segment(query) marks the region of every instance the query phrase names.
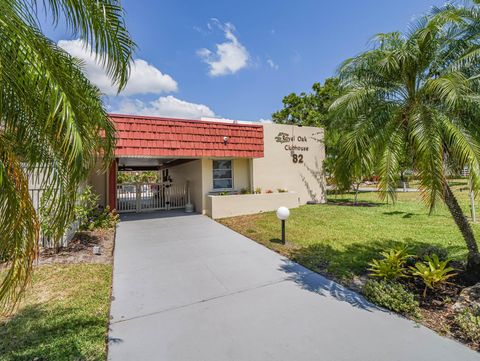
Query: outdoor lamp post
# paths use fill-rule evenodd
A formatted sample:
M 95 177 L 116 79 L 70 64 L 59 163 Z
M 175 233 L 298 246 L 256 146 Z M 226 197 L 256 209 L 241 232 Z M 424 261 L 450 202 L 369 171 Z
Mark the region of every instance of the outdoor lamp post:
M 288 218 L 290 214 L 290 212 L 288 208 L 282 206 L 277 209 L 276 214 L 279 220 L 281 220 L 282 230 L 282 243 L 285 244 L 285 222 Z

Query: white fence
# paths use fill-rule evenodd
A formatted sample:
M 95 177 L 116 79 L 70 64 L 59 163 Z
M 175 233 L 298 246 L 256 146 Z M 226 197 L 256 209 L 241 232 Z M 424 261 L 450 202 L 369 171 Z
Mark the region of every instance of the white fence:
M 45 236 L 41 232 L 39 239 L 39 243 L 41 247 L 46 248 L 54 248 L 55 246 L 66 247 L 75 234 L 78 229 L 79 225 L 77 221 L 74 221 L 70 226 L 58 244 L 55 243 L 53 239 Z M 38 216 L 40 216 L 39 213 L 40 204 L 42 195 L 44 190 L 39 188 L 30 188 L 29 191 L 33 206 Z
M 187 200 L 187 189 L 186 185 L 174 185 L 159 183 L 125 183 L 117 185 L 117 210 L 119 213 L 148 211 L 159 210 L 179 209 L 185 207 Z

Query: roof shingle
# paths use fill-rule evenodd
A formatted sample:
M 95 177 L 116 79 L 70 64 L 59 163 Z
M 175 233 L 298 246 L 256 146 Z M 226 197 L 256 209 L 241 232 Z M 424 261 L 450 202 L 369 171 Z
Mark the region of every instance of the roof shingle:
M 117 140 L 115 154 L 118 157 L 138 156 L 153 157 L 226 157 L 259 158 L 264 156 L 263 126 L 251 124 L 237 124 L 203 121 L 127 115 L 113 115 L 109 115 L 115 124 Z M 224 141 L 225 135 L 229 138 L 225 145 Z

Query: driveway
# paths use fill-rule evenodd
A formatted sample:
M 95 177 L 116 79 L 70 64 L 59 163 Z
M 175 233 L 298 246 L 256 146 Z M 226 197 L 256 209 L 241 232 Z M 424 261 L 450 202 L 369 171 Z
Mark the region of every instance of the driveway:
M 118 228 L 116 238 L 108 359 L 114 361 L 126 360 L 133 361 L 265 361 L 269 360 L 320 361 L 427 361 L 480 360 L 480 355 L 452 340 L 441 337 L 430 330 L 400 317 L 381 310 L 370 304 L 357 294 L 280 256 L 264 247 L 202 215 L 188 215 L 179 212 L 123 216 Z

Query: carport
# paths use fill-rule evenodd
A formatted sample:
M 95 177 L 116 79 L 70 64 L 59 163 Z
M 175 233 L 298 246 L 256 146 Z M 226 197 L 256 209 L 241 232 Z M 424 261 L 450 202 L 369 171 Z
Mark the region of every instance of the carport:
M 189 201 L 188 196 L 190 192 L 190 185 L 188 179 L 195 176 L 187 172 L 181 172 L 180 177 L 173 179 L 171 173 L 176 173 L 178 166 L 197 160 L 196 159 L 148 158 L 133 158 L 123 157 L 118 159 L 117 176 L 118 180 L 120 173 L 135 173 L 147 171 L 152 172 L 157 175 L 157 181 L 123 182 L 117 180 L 116 209 L 119 213 L 151 211 L 161 210 L 184 209 Z
M 204 213 L 205 198 L 208 193 L 227 189 L 214 186 L 229 181 L 228 190 L 233 190 L 233 175 L 234 173 L 239 187 L 250 187 L 250 159 L 263 156 L 263 129 L 261 125 L 247 124 L 236 124 L 141 116 L 119 115 L 111 115 L 117 131 L 116 160 L 111 164 L 108 176 L 108 204 L 111 209 L 115 209 L 120 213 L 180 209 L 184 208 L 190 199 L 197 212 Z M 151 171 L 158 172 L 158 182 L 147 182 L 123 183 L 118 182 L 118 173 L 123 171 Z M 230 168 L 214 170 L 211 164 L 229 164 Z M 211 174 L 219 176 L 217 180 L 213 179 Z

